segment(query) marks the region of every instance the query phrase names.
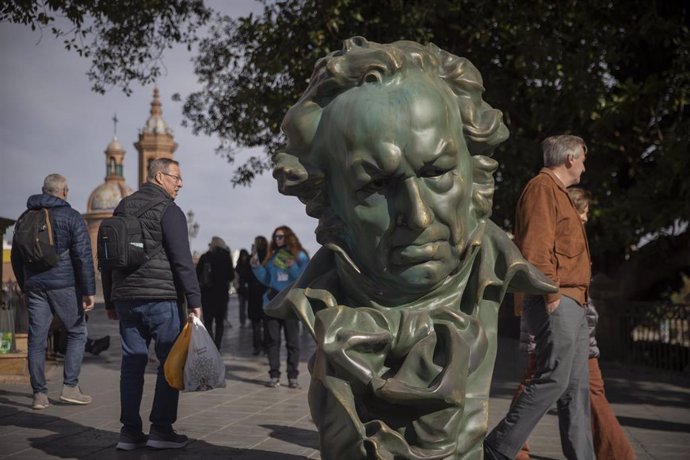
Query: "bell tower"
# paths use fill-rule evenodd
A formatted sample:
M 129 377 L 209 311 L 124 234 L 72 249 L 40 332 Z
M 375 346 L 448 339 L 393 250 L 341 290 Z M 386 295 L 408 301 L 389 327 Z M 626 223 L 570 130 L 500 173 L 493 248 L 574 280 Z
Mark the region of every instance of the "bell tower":
M 150 116 L 145 125 L 140 131 L 138 140 L 134 145 L 139 154 L 139 163 L 138 167 L 139 171 L 138 183 L 139 187 L 146 181 L 150 162 L 157 158 L 168 158 L 172 159 L 178 144 L 174 142 L 174 137 L 172 131 L 163 119 L 162 114 L 159 92 L 158 88 L 154 86 L 153 99 L 151 103 Z

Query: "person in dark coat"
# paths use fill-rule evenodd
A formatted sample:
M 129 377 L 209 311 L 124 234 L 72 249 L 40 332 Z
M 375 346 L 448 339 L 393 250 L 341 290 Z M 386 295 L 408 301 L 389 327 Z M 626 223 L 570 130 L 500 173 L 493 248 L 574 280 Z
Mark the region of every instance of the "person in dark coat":
M 264 323 L 265 317 L 263 309 L 263 297 L 267 287 L 258 280 L 254 275 L 250 267 L 247 286 L 248 316 L 252 324 L 253 340 L 253 354 L 258 355 L 265 351 L 266 337 L 266 331 Z M 267 254 L 268 244 L 267 239 L 262 236 L 256 236 L 252 249 L 252 257 L 260 261 L 265 259 Z
M 249 253 L 245 248 L 240 250 L 235 270 L 236 277 L 234 281 L 236 288 L 238 300 L 239 316 L 241 329 L 245 327 L 247 318 L 247 307 L 248 285 L 251 274 L 251 268 L 249 264 L 250 257 Z
M 90 241 L 85 221 L 78 211 L 72 209 L 67 201 L 68 189 L 67 179 L 59 174 L 50 174 L 45 179 L 41 194 L 30 196 L 27 202 L 27 210 L 49 209 L 56 253 L 60 256 L 57 265 L 44 271 L 32 271 L 16 243 L 12 245 L 11 262 L 19 286 L 27 298 L 29 323 L 28 336 L 28 364 L 33 396 L 32 408 L 37 411 L 49 407 L 48 391 L 45 375 L 45 355 L 49 330 L 54 315 L 58 316 L 65 326 L 67 333 L 61 401 L 73 404 L 89 404 L 92 400 L 91 396 L 82 393 L 78 385 L 87 334 L 85 312 L 92 310 L 95 303 L 95 276 Z M 20 216 L 18 226 L 23 221 Z
M 201 256 L 197 264 L 196 269 L 202 296 L 202 312 L 204 325 L 220 351 L 224 329 L 224 321 L 227 314 L 230 284 L 235 275 L 232 259 L 229 249 L 222 238 L 214 236 L 209 244 L 209 250 Z

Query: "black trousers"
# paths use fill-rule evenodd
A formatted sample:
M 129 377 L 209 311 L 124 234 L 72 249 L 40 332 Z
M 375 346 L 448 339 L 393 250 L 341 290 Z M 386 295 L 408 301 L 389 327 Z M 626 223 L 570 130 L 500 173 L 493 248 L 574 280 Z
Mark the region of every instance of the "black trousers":
M 220 301 L 212 304 L 207 301 L 207 305 L 203 305 L 202 312 L 203 322 L 205 327 L 219 350 L 221 346 L 224 332 L 224 323 L 227 313 L 227 302 Z
M 295 319 L 279 319 L 268 317 L 265 323 L 268 332 L 266 346 L 270 369 L 269 373 L 271 378 L 279 378 L 281 374 L 280 369 L 280 362 L 281 328 L 284 332 L 287 352 L 287 374 L 289 379 L 296 379 L 299 374 L 298 366 L 299 364 L 299 320 Z
M 261 351 L 265 351 L 265 346 L 267 333 L 266 328 L 264 324 L 265 319 L 251 319 L 252 329 L 252 340 L 253 348 L 255 352 Z

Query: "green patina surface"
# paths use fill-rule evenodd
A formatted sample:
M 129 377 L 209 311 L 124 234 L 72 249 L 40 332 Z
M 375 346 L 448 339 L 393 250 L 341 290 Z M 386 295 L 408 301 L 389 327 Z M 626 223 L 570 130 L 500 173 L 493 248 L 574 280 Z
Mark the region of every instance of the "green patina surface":
M 468 61 L 437 48 L 404 41 L 380 45 L 356 36 L 317 63 L 308 88 L 286 116 L 282 127 L 288 139 L 287 149 L 277 156 L 274 173 L 282 193 L 296 196 L 306 204 L 306 213 L 319 219 L 316 238 L 323 245 L 299 280 L 272 301 L 267 312 L 277 317 L 299 316 L 318 344 L 311 362 L 310 408 L 320 433 L 322 459 L 394 458 L 417 459 L 482 458 L 482 441 L 487 429 L 489 390 L 496 353 L 497 310 L 507 291 L 543 293 L 555 290 L 548 279 L 527 263 L 503 231 L 489 220 L 497 163 L 490 157 L 495 147 L 509 137 L 499 112 L 482 100 L 482 79 L 476 68 Z

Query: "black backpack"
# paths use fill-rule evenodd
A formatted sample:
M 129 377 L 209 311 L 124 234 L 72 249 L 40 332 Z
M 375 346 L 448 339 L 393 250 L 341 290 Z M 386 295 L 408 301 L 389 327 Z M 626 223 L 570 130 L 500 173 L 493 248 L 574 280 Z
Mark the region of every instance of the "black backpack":
M 140 218 L 143 214 L 163 201 L 148 203 L 133 215 L 129 214 L 116 215 L 103 220 L 99 228 L 97 236 L 97 256 L 99 269 L 135 269 L 155 256 L 162 248 L 162 242 L 154 248 L 145 248 Z
M 55 241 L 52 226 L 50 209 L 44 208 L 39 209 L 31 209 L 24 212 L 19 218 L 15 226 L 12 247 L 18 249 L 22 257 L 23 264 L 32 271 L 37 272 L 45 271 L 57 265 L 59 258 L 55 248 Z
M 208 289 L 212 288 L 214 283 L 213 282 L 213 273 L 211 261 L 206 258 L 201 268 L 200 272 L 200 278 L 199 280 L 201 287 Z

